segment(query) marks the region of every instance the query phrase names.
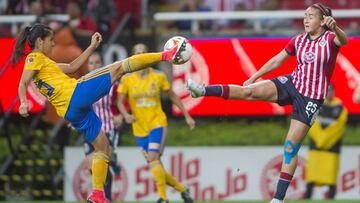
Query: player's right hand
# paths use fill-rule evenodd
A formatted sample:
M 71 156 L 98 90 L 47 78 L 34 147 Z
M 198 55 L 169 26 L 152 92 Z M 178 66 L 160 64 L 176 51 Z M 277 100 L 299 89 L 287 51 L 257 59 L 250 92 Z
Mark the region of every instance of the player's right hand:
M 95 48 L 95 49 L 99 46 L 102 41 L 102 37 L 100 33 L 97 32 L 93 34 L 91 39 L 91 43 L 90 46 Z
M 128 114 L 124 116 L 125 120 L 128 124 L 133 124 L 131 123 L 135 122 L 135 117 L 133 115 L 129 114 Z
M 29 106 L 27 101 L 23 101 L 25 102 L 21 102 L 19 109 L 19 114 L 24 117 L 30 116 L 29 115 L 28 110 Z

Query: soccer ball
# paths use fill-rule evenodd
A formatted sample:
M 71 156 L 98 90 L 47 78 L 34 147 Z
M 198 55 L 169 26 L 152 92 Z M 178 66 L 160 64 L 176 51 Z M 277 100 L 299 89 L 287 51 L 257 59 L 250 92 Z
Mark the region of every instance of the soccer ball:
M 189 59 L 190 60 L 192 53 L 192 47 L 191 45 L 186 38 L 179 36 L 174 36 L 168 40 L 164 46 L 164 50 L 168 50 L 177 45 L 179 46 L 179 50 L 172 62 L 178 65 L 186 63 Z

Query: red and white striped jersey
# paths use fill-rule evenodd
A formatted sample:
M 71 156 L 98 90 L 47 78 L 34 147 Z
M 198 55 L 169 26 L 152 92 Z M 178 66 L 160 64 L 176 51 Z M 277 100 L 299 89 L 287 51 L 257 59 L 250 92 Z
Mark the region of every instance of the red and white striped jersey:
M 107 133 L 114 129 L 114 124 L 112 119 L 113 115 L 115 115 L 119 113 L 115 111 L 114 110 L 113 106 L 116 105 L 116 100 L 117 94 L 116 89 L 117 91 L 117 86 L 115 83 L 111 88 L 108 95 L 106 95 L 99 100 L 93 104 L 93 108 L 96 114 L 100 119 L 102 122 L 102 126 L 103 130 Z
M 319 100 L 325 98 L 332 75 L 336 60 L 339 48 L 334 42 L 335 34 L 330 31 L 326 31 L 316 39 L 311 40 L 307 33 L 300 34 L 292 38 L 286 46 L 285 50 L 289 55 L 294 56 L 296 55 L 297 61 L 297 66 L 292 73 L 292 81 L 299 93 L 306 97 Z

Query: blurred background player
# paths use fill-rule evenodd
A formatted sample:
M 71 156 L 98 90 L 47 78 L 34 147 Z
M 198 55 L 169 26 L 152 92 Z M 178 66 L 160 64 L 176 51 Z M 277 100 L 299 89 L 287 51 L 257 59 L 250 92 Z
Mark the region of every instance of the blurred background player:
M 116 107 L 117 92 L 116 92 L 118 84 L 116 81 L 112 86 L 110 90 L 108 95 L 106 95 L 93 104 L 93 107 L 96 114 L 102 122 L 102 127 L 105 132 L 110 144 L 112 148 L 112 152 L 111 159 L 109 164 L 116 175 L 120 175 L 120 167 L 117 163 L 117 156 L 115 150 L 118 144 L 119 136 L 119 129 L 123 122 L 123 118 L 121 114 L 117 111 L 117 108 L 112 108 L 114 103 Z M 103 61 L 101 55 L 97 52 L 92 53 L 88 60 L 88 69 L 90 72 L 95 70 L 98 68 L 103 67 Z M 112 180 L 113 175 L 109 167 L 108 169 L 104 187 L 105 197 L 111 201 L 112 200 L 111 196 Z M 85 150 L 86 158 L 88 162 L 88 168 L 91 172 L 91 165 L 93 158 L 94 147 L 91 143 L 85 140 L 84 144 Z
M 166 191 L 166 184 L 179 191 L 185 203 L 192 203 L 193 201 L 190 196 L 189 190 L 175 179 L 164 167 L 160 159 L 164 149 L 167 135 L 167 119 L 165 114 L 162 109 L 161 104 L 160 95 L 162 91 L 166 92 L 171 100 L 181 111 L 184 114 L 186 122 L 192 130 L 195 126 L 195 122 L 185 109 L 179 98 L 171 88 L 170 84 L 165 74 L 149 67 L 140 72 L 126 75 L 121 81 L 118 89 L 119 97 L 118 104 L 120 112 L 124 116 L 126 123 L 132 123 L 133 133 L 137 143 L 145 157 L 150 167 L 152 175 L 156 182 L 157 190 L 160 197 L 157 203 L 163 203 L 168 202 Z M 143 44 L 136 44 L 133 48 L 133 54 L 136 55 L 149 52 L 147 46 Z M 126 96 L 128 98 L 132 115 L 127 112 L 123 103 Z
M 92 165 L 93 189 L 87 200 L 89 203 L 99 203 L 108 202 L 104 195 L 104 185 L 111 153 L 111 147 L 104 131 L 101 127 L 102 125 L 101 121 L 94 112 L 92 105 L 98 100 L 109 92 L 114 82 L 119 80 L 124 74 L 142 69 L 161 61 L 172 61 L 178 52 L 178 47 L 176 46 L 170 50 L 162 52 L 137 55 L 111 64 L 105 67 L 89 73 L 77 80 L 66 75 L 72 73 L 76 72 L 100 44 L 103 39 L 99 33 L 92 35 L 91 43 L 87 49 L 77 58 L 72 62 L 68 64 L 64 63 L 58 64 L 53 61 L 49 58 L 54 46 L 54 32 L 47 26 L 41 24 L 37 24 L 32 26 L 28 26 L 21 32 L 17 38 L 13 53 L 12 60 L 14 66 L 19 63 L 23 56 L 26 56 L 24 68 L 18 88 L 18 93 L 20 101 L 19 114 L 25 117 L 29 116 L 29 102 L 27 99 L 26 90 L 31 80 L 34 82 L 37 88 L 49 101 L 55 108 L 59 116 L 68 120 L 77 131 L 84 134 L 85 139 L 93 145 L 95 149 Z M 26 42 L 30 48 L 30 53 L 24 51 Z
M 334 86 L 330 84 L 328 93 L 325 99 L 324 103 L 319 112 L 318 118 L 315 121 L 309 132 L 310 143 L 306 168 L 306 182 L 307 180 L 306 192 L 304 198 L 308 199 L 312 197 L 313 190 L 314 186 L 319 186 L 328 185 L 329 189 L 325 198 L 331 199 L 335 198 L 337 177 L 339 166 L 339 161 L 342 139 L 344 133 L 348 115 L 347 109 L 343 105 L 339 98 L 335 97 Z
M 279 203 L 283 202 L 287 190 L 294 175 L 297 164 L 297 154 L 301 146 L 301 143 L 314 121 L 327 93 L 340 45 L 341 46 L 347 43 L 347 35 L 337 26 L 332 14 L 331 9 L 321 4 L 313 4 L 306 9 L 303 23 L 304 23 L 305 32 L 292 38 L 283 50 L 271 59 L 246 81 L 244 82 L 244 86 L 234 85 L 213 85 L 204 87 L 196 83 L 190 79 L 187 82 L 187 86 L 193 97 L 208 96 L 215 96 L 227 99 L 256 100 L 260 100 L 277 103 L 280 105 L 293 105 L 293 114 L 284 145 L 284 158 L 276 191 L 271 203 Z M 275 79 L 255 82 L 264 75 L 280 67 L 282 63 L 292 56 L 296 56 L 298 64 L 296 68 L 291 75 L 281 76 Z

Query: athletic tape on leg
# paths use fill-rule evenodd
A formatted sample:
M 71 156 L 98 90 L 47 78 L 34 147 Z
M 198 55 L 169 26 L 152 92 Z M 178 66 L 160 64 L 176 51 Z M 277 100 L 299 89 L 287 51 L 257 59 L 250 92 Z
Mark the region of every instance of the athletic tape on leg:
M 287 140 L 284 145 L 284 152 L 285 164 L 288 165 L 290 164 L 292 158 L 296 156 L 301 146 L 301 144 L 298 144 L 295 148 L 295 145 L 290 141 L 292 140 Z M 286 149 L 288 145 L 292 148 L 292 151 L 290 152 L 289 153 Z

